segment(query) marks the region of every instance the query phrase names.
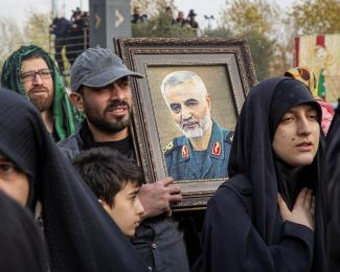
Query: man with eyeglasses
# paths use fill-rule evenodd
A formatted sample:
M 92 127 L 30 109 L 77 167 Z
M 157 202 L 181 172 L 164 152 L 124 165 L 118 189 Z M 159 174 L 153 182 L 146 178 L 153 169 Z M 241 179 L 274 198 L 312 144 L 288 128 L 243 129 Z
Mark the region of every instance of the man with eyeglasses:
M 53 138 L 57 141 L 64 139 L 75 131 L 74 109 L 70 102 L 58 70 L 54 62 L 48 54 L 40 47 L 33 45 L 22 46 L 16 51 L 10 55 L 3 65 L 1 79 L 1 85 L 6 88 L 10 89 L 24 96 L 36 106 L 40 112 L 47 130 L 52 134 Z

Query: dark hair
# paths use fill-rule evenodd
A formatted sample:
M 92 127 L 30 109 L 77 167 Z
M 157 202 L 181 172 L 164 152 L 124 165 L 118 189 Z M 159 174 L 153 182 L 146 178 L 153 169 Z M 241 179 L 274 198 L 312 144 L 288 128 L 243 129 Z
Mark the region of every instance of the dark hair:
M 77 89 L 79 90 L 73 91 L 76 92 L 82 95 L 83 97 L 84 91 L 84 85 L 79 85 L 81 86 Z
M 31 53 L 23 57 L 22 60 L 23 61 L 31 59 L 41 58 L 42 59 L 45 61 L 48 67 L 52 72 L 53 70 L 52 64 L 49 62 L 50 61 L 46 59 L 46 55 L 40 50 L 36 50 Z
M 126 184 L 130 181 L 140 187 L 143 183 L 143 176 L 141 168 L 132 160 L 115 150 L 108 148 L 99 147 L 101 148 L 93 148 L 82 152 L 73 159 L 73 165 L 96 196 L 99 199 L 103 200 L 112 207 L 116 194 L 123 189 Z

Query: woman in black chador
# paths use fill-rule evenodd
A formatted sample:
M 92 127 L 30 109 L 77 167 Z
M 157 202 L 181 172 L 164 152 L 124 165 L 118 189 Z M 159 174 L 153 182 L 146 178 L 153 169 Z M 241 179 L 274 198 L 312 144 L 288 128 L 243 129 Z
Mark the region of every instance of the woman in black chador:
M 0 88 L 0 154 L 14 165 L 13 169 L 19 169 L 29 180 L 29 189 L 26 196 L 26 206 L 33 209 L 37 200 L 41 201 L 45 240 L 48 250 L 50 271 L 77 272 L 114 271 L 125 272 L 148 271 L 144 262 L 118 227 L 100 205 L 97 199 L 70 164 L 66 160 L 57 148 L 52 138 L 47 131 L 38 111 L 31 103 L 21 96 L 13 92 Z M 11 171 L 11 167 L 5 167 L 3 171 Z M 21 192 L 24 188 L 15 188 Z
M 272 78 L 257 85 L 250 91 L 238 120 L 230 156 L 228 170 L 230 179 L 221 186 L 209 202 L 203 232 L 203 250 L 201 258 L 195 267 L 200 271 L 263 272 L 271 271 L 308 272 L 326 272 L 325 263 L 322 185 L 319 172 L 321 109 L 306 86 L 301 82 L 287 78 Z
M 0 271 L 21 272 L 47 272 L 47 255 L 41 232 L 38 228 L 31 213 L 27 210 L 1 192 L 0 193 L 0 216 L 1 220 L 0 227 Z M 10 167 L 6 168 L 6 164 L 1 164 L 1 172 L 7 172 Z
M 328 243 L 328 252 L 329 272 L 336 272 L 340 271 L 340 217 L 340 157 L 340 109 L 339 104 L 336 109 L 334 117 L 327 135 L 327 147 L 325 153 L 325 179 L 327 182 L 327 186 L 328 219 L 327 231 Z

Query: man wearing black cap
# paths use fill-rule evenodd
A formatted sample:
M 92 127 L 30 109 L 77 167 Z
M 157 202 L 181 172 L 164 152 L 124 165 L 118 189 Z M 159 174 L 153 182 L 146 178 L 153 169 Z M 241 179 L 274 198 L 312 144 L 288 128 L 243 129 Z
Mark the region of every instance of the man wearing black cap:
M 71 69 L 71 92 L 70 97 L 77 109 L 85 113 L 86 119 L 75 134 L 62 141 L 58 145 L 64 154 L 71 159 L 81 151 L 100 146 L 111 147 L 131 158 L 135 158 L 135 154 L 133 142 L 129 128 L 131 117 L 132 94 L 127 76 L 140 77 L 144 76 L 127 69 L 120 58 L 112 53 L 109 49 L 97 48 L 90 48 L 82 53 L 75 61 Z M 132 242 L 144 259 L 149 267 L 150 271 L 166 271 L 170 272 L 179 271 L 189 271 L 185 248 L 183 240 L 183 235 L 177 228 L 177 224 L 166 215 L 171 213 L 170 202 L 182 201 L 179 186 L 172 184 L 173 178 L 167 178 L 151 184 L 146 184 L 141 187 L 138 195 L 145 209 L 144 221 L 137 230 L 136 235 Z
M 199 28 L 199 25 L 195 18 L 197 15 L 192 8 L 189 12 L 188 16 L 187 21 L 192 28 L 197 29 Z

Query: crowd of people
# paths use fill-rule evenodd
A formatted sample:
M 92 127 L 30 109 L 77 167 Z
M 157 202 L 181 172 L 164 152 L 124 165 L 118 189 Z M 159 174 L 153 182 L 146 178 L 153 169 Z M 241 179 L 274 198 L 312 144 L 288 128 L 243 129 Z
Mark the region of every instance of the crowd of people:
M 75 60 L 80 53 L 89 47 L 89 34 L 90 20 L 89 13 L 77 7 L 73 12 L 71 18 L 68 19 L 63 16 L 56 16 L 49 27 L 49 32 L 54 38 L 54 50 L 55 52 L 54 57 L 57 62 L 60 71 L 63 75 L 65 71 L 65 58 L 72 65 Z M 182 27 L 190 27 L 194 29 L 198 29 L 199 25 L 195 18 L 197 15 L 192 8 L 185 19 L 183 11 L 178 11 L 178 15 L 175 19 L 173 13 L 171 6 L 167 6 L 165 10 L 165 14 L 169 20 L 170 24 Z M 148 23 L 148 14 L 141 14 L 141 8 L 137 6 L 133 9 L 131 20 L 131 24 Z M 65 50 L 65 55 L 63 55 L 63 50 Z
M 179 11 L 176 18 L 174 15 L 171 6 L 167 6 L 164 11 L 165 16 L 168 20 L 170 25 L 176 25 L 182 27 L 190 27 L 194 29 L 198 29 L 199 25 L 196 19 L 197 15 L 193 9 L 190 10 L 186 18 L 185 19 L 184 13 L 183 11 Z M 135 6 L 137 7 L 134 7 L 132 16 L 131 21 L 132 24 L 147 23 L 148 21 L 148 15 L 146 14 L 142 14 L 141 9 L 139 6 Z
M 177 71 L 167 74 L 162 81 L 160 92 L 182 136 L 174 138 L 164 150 L 169 177 L 146 184 L 143 171 L 137 164 L 138 158 L 134 136 L 131 130 L 133 96 L 129 81 L 142 79 L 144 75 L 128 69 L 119 57 L 108 49 L 98 47 L 85 49 L 72 63 L 70 72 L 71 94 L 66 93 L 59 70 L 51 57 L 39 46 L 29 45 L 16 50 L 4 63 L 1 76 L 0 104 L 0 214 L 4 223 L 0 228 L 0 268 L 4 271 L 152 271 L 180 272 L 193 271 L 264 271 L 331 272 L 340 270 L 340 216 L 338 205 L 340 198 L 339 144 L 339 110 L 331 111 L 326 103 L 313 96 L 314 74 L 305 67 L 294 67 L 281 77 L 267 79 L 252 87 L 244 103 L 234 132 L 220 127 L 211 116 L 211 96 L 201 77 L 193 71 Z M 198 179 L 203 178 L 230 178 L 219 187 L 204 210 L 172 214 L 171 204 L 182 201 L 181 188 L 173 179 Z
M 63 68 L 65 67 L 62 53 L 63 48 L 65 48 L 66 56 L 71 65 L 72 65 L 78 55 L 85 49 L 89 47 L 89 28 L 90 24 L 88 12 L 83 12 L 80 8 L 76 8 L 73 12 L 72 16 L 69 20 L 62 16 L 54 18 L 50 26 L 49 33 L 54 35 L 54 40 L 55 58 L 58 64 L 61 73 L 63 73 L 65 69 Z

